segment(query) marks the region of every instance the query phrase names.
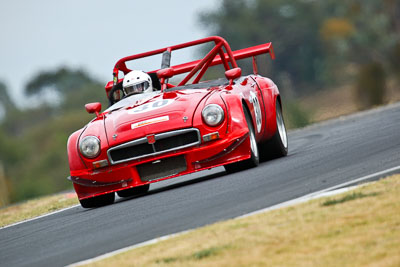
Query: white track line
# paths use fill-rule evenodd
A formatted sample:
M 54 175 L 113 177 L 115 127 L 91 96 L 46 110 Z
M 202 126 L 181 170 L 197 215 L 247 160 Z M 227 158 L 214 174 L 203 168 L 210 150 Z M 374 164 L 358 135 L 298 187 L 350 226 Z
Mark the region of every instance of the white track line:
M 393 173 L 400 170 L 400 166 L 392 168 L 365 176 L 322 190 L 291 200 L 282 203 L 263 209 L 259 210 L 234 218 L 244 218 L 253 215 L 289 206 L 308 201 L 309 200 L 322 197 L 338 194 L 354 189 L 359 186 L 355 186 L 344 188 L 343 187 L 370 179 L 378 177 L 382 177 L 388 174 Z M 67 267 L 75 267 L 84 265 L 99 261 L 113 256 L 133 249 L 157 243 L 161 241 L 185 234 L 194 230 L 194 229 L 176 233 L 160 237 L 137 244 L 123 248 L 89 259 L 68 265 Z
M 110 252 L 96 257 L 91 259 L 89 259 L 75 263 L 65 266 L 68 267 L 75 267 L 84 265 L 99 261 L 113 256 L 130 250 L 133 249 L 145 246 L 155 244 L 161 241 L 167 240 L 176 236 L 179 236 L 190 232 L 194 230 L 188 230 L 186 231 L 180 232 L 173 234 L 168 235 L 157 238 L 147 241 L 130 246 Z

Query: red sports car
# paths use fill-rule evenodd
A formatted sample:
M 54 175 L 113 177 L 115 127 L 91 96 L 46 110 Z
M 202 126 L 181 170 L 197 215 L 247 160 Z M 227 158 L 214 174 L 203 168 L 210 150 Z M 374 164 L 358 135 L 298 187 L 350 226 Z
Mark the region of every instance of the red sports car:
M 106 84 L 106 93 L 111 105 L 102 112 L 100 103 L 92 103 L 85 105 L 87 112 L 94 113 L 96 117 L 84 127 L 71 135 L 67 145 L 70 170 L 70 177 L 82 206 L 86 208 L 95 207 L 113 203 L 115 198 L 115 192 L 121 197 L 128 197 L 147 192 L 151 183 L 223 165 L 228 173 L 259 165 L 260 159 L 276 158 L 287 155 L 288 147 L 287 135 L 282 114 L 282 104 L 280 94 L 277 87 L 271 79 L 258 75 L 256 56 L 269 53 L 273 60 L 274 56 L 271 42 L 237 51 L 232 51 L 229 45 L 223 38 L 214 36 L 122 58 L 115 65 L 113 72 L 113 80 Z M 170 61 L 173 51 L 206 43 L 214 46 L 203 59 L 171 66 Z M 128 69 L 127 63 L 137 59 L 161 54 L 161 68 L 147 72 Z M 201 80 L 208 69 L 218 64 L 225 69 L 225 78 L 207 81 Z M 236 60 L 252 57 L 253 74 L 243 76 Z

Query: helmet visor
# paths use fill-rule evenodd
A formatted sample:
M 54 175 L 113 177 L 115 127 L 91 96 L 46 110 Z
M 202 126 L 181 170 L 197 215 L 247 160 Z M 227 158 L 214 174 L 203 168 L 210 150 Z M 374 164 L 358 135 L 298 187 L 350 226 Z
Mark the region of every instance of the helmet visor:
M 147 81 L 145 81 L 140 83 L 128 86 L 127 86 L 124 88 L 125 92 L 127 95 L 134 94 L 138 94 L 143 92 L 149 88 L 149 82 Z

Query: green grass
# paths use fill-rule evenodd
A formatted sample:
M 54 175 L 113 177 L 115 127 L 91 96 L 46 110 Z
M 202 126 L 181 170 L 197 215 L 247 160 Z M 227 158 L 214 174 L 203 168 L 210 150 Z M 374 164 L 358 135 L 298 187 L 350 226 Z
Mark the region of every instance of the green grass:
M 63 194 L 58 194 L 44 197 L 36 198 L 25 202 L 14 204 L 10 206 L 0 209 L 0 227 L 1 227 L 32 218 L 69 207 L 75 205 L 79 203 L 77 197 L 75 193 L 61 193 Z

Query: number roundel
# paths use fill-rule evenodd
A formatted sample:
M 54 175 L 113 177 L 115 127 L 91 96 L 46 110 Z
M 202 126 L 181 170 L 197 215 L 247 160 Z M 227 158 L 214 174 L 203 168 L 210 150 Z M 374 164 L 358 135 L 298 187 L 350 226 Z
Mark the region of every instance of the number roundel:
M 162 99 L 164 100 L 160 100 L 153 102 L 144 104 L 140 106 L 134 108 L 128 111 L 129 114 L 137 114 L 152 111 L 166 106 L 172 103 L 175 100 L 169 99 Z

